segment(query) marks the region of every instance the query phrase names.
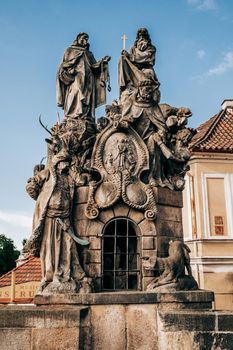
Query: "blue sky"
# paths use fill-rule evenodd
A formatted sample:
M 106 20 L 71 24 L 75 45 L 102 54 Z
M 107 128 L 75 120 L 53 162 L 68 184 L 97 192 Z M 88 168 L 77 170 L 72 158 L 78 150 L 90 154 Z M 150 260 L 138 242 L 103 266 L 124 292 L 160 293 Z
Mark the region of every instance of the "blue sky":
M 19 248 L 21 240 L 30 234 L 32 214 L 35 202 L 25 193 L 25 183 L 32 174 L 33 167 L 46 153 L 45 134 L 38 122 L 38 116 L 42 112 L 42 119 L 49 127 L 55 123 L 58 109 L 55 100 L 55 76 L 64 51 L 72 42 L 79 31 L 89 32 L 91 49 L 97 60 L 108 54 L 111 56 L 110 69 L 112 92 L 108 94 L 108 103 L 118 97 L 117 74 L 117 65 L 122 46 L 121 36 L 125 33 L 128 37 L 127 48 L 134 42 L 136 32 L 139 27 L 148 27 L 152 41 L 157 48 L 157 58 L 155 68 L 158 78 L 161 83 L 161 101 L 176 106 L 186 106 L 192 108 L 193 114 L 189 125 L 195 127 L 219 111 L 221 103 L 225 98 L 233 98 L 233 39 L 232 35 L 233 21 L 233 1 L 229 0 L 120 0 L 116 1 L 96 0 L 81 1 L 77 0 L 1 0 L 0 15 L 0 90 L 1 106 L 0 110 L 1 126 L 0 148 L 1 152 L 0 219 L 0 232 L 12 238 Z M 103 108 L 97 111 L 98 116 L 103 115 Z

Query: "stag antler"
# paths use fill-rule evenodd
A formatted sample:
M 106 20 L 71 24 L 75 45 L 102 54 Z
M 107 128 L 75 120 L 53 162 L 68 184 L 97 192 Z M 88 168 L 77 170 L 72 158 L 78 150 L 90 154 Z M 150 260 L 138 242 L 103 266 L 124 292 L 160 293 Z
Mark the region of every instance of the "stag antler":
M 51 131 L 43 124 L 41 118 L 41 113 L 39 116 L 39 122 L 44 129 L 52 136 L 53 136 Z
M 43 165 L 43 161 L 48 157 L 46 156 L 45 156 L 41 159 L 40 164 L 41 165 Z

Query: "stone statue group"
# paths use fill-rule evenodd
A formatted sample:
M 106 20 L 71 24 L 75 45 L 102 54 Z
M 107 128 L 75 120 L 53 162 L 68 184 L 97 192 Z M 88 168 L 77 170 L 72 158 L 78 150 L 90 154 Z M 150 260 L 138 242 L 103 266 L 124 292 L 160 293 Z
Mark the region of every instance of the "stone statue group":
M 42 269 L 42 279 L 40 291 L 46 293 L 86 292 L 91 290 L 91 283 L 80 263 L 76 243 L 88 245 L 87 241 L 78 239 L 78 232 L 74 232 L 72 224 L 72 210 L 75 187 L 89 185 L 89 197 L 86 212 L 87 218 L 94 219 L 98 216 L 100 210 L 111 206 L 120 199 L 128 205 L 144 212 L 147 219 L 156 219 L 156 203 L 153 193 L 153 187 L 160 186 L 176 190 L 182 190 L 184 186 L 184 175 L 188 169 L 187 162 L 189 158 L 188 144 L 195 131 L 186 127 L 188 118 L 192 115 L 190 109 L 173 107 L 167 104 L 160 104 L 160 84 L 154 70 L 156 48 L 152 45 L 148 29 L 142 28 L 137 31 L 136 39 L 129 52 L 123 49 L 119 62 L 119 77 L 120 99 L 106 106 L 106 115 L 95 122 L 95 108 L 106 103 L 106 89 L 110 90 L 108 66 L 109 55 L 97 62 L 89 49 L 89 36 L 85 33 L 79 33 L 71 46 L 67 48 L 57 74 L 57 103 L 64 111 L 64 119 L 49 130 L 47 165 L 39 165 L 35 167 L 34 174 L 28 181 L 26 188 L 30 196 L 36 200 L 32 234 L 25 247 L 25 253 L 40 256 Z M 166 279 L 166 283 L 174 282 L 178 276 L 168 273 L 172 278 Z M 96 180 L 96 173 L 99 173 L 101 180 Z

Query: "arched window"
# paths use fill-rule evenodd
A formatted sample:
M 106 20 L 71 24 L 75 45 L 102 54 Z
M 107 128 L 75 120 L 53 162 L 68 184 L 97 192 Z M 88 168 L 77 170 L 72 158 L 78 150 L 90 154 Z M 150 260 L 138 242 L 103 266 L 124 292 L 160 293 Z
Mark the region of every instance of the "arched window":
M 140 272 L 139 235 L 137 235 L 137 226 L 130 220 L 126 218 L 115 218 L 106 225 L 103 232 L 102 241 L 102 290 L 140 290 Z

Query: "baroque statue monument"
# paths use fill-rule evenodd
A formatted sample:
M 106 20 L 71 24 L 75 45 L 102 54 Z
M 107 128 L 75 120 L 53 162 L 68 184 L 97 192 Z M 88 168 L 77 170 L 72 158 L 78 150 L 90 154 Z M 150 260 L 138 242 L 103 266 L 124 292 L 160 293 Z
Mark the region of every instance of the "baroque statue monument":
M 32 231 L 22 251 L 26 263 L 20 266 L 27 275 L 27 261 L 37 268 L 38 287 L 31 306 L 10 305 L 0 309 L 0 343 L 6 350 L 27 349 L 143 350 L 232 349 L 232 315 L 213 310 L 214 292 L 199 289 L 194 269 L 192 274 L 193 249 L 198 249 L 198 238 L 194 248 L 188 241 L 184 242 L 182 218 L 183 198 L 182 194 L 185 184 L 185 176 L 189 169 L 188 162 L 190 158 L 189 144 L 196 131 L 187 125 L 192 113 L 188 107 L 174 106 L 160 101 L 160 84 L 154 68 L 156 49 L 146 28 L 139 28 L 131 48 L 127 50 L 125 43 L 127 35 L 123 35 L 123 49 L 119 54 L 118 76 L 119 86 L 119 98 L 107 104 L 106 93 L 110 91 L 108 66 L 109 56 L 96 60 L 90 50 L 88 34 L 80 32 L 71 46 L 66 49 L 57 73 L 57 105 L 63 109 L 65 115 L 51 127 L 46 127 L 40 115 L 39 122 L 47 134 L 45 140 L 47 148 L 46 162 L 36 164 L 26 184 L 26 191 L 35 202 Z M 95 118 L 95 108 L 105 104 L 105 114 L 99 118 Z M 18 267 L 12 271 L 18 274 Z
M 64 118 L 50 129 L 45 127 L 40 116 L 40 123 L 50 136 L 46 139 L 48 152 L 46 165 L 35 165 L 33 176 L 29 178 L 26 187 L 27 192 L 36 202 L 32 233 L 24 248 L 24 254 L 39 256 L 41 260 L 42 278 L 37 295 L 82 294 L 93 292 L 125 290 L 160 291 L 192 290 L 199 289 L 191 271 L 188 246 L 183 243 L 182 222 L 175 226 L 175 231 L 165 229 L 168 218 L 162 219 L 161 209 L 181 214 L 180 204 L 175 200 L 172 208 L 167 197 L 180 198 L 185 183 L 184 177 L 188 169 L 187 163 L 190 157 L 188 145 L 195 131 L 187 126 L 188 119 L 192 114 L 188 107 L 174 107 L 160 102 L 160 84 L 154 69 L 156 49 L 146 28 L 140 28 L 137 32 L 135 41 L 128 53 L 124 47 L 120 55 L 118 72 L 120 97 L 105 107 L 105 116 L 95 120 L 95 108 L 106 103 L 106 90 L 110 90 L 108 66 L 109 55 L 97 62 L 89 49 L 89 36 L 85 33 L 79 33 L 71 46 L 66 49 L 57 74 L 57 103 L 64 111 Z M 159 197 L 166 196 L 162 207 Z

